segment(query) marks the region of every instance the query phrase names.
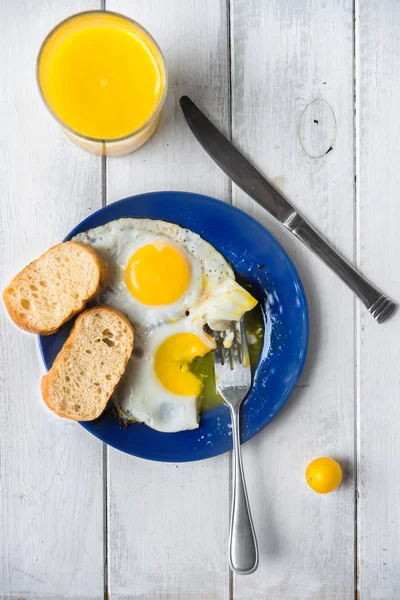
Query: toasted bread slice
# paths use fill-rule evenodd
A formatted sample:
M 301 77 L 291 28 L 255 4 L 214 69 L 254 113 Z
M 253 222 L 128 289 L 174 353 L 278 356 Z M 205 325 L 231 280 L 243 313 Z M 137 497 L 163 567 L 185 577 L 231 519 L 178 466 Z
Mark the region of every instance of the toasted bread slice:
M 87 302 L 95 297 L 108 284 L 108 264 L 91 247 L 79 242 L 70 241 L 55 245 L 39 258 L 31 263 L 15 276 L 3 292 L 3 299 L 7 310 L 11 318 L 17 326 L 27 331 L 43 335 L 49 335 L 58 330 L 60 326 L 82 310 Z
M 103 411 L 122 375 L 132 351 L 134 336 L 133 329 L 126 317 L 114 309 L 99 306 L 87 310 L 78 316 L 73 329 L 49 372 L 42 378 L 41 387 L 43 399 L 50 409 L 62 417 L 79 421 L 88 421 L 97 418 Z

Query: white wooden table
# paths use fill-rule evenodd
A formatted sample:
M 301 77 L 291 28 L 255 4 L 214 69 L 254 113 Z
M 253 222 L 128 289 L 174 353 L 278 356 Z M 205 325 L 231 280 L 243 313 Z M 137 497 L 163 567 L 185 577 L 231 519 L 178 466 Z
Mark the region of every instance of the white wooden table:
M 204 193 L 232 203 L 253 214 L 278 238 L 292 258 L 304 282 L 310 309 L 311 335 L 306 368 L 287 407 L 272 424 L 244 447 L 244 460 L 261 555 L 259 571 L 249 577 L 232 577 L 227 562 L 230 456 L 226 455 L 196 464 L 165 464 L 142 461 L 108 448 L 77 425 L 53 419 L 42 409 L 38 383 L 43 370 L 35 337 L 17 331 L 1 309 L 0 406 L 0 599 L 51 600 L 103 599 L 122 600 L 337 600 L 398 600 L 400 596 L 400 315 L 379 327 L 341 283 L 313 255 L 256 206 L 223 175 L 195 141 L 179 113 L 178 98 L 188 93 L 346 257 L 394 299 L 400 300 L 400 253 L 396 221 L 400 216 L 400 1 L 392 0 L 292 0 L 107 0 L 106 7 L 137 19 L 154 35 L 164 52 L 169 72 L 169 90 L 160 130 L 146 146 L 129 157 L 106 160 L 84 153 L 65 138 L 43 107 L 35 86 L 35 57 L 42 39 L 58 21 L 80 10 L 100 8 L 100 0 L 3 0 L 0 9 L 0 268 L 2 285 L 27 262 L 61 239 L 80 220 L 106 203 L 140 192 L 170 189 Z M 322 498 L 308 489 L 303 472 L 309 461 L 321 455 L 338 457 L 346 471 L 345 484 L 335 493 Z

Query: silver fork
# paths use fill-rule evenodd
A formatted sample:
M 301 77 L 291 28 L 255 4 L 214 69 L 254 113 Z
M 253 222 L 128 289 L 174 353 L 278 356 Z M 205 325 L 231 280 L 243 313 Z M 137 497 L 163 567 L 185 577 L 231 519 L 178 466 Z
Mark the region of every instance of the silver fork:
M 233 437 L 234 460 L 233 493 L 231 513 L 229 544 L 229 560 L 231 569 L 238 574 L 251 574 L 258 568 L 258 547 L 248 499 L 243 469 L 240 440 L 240 408 L 251 387 L 251 374 L 247 340 L 243 319 L 238 323 L 232 323 L 233 341 L 230 349 L 223 347 L 224 340 L 230 332 L 213 332 L 217 347 L 214 351 L 214 362 L 217 390 L 229 407 L 231 414 Z

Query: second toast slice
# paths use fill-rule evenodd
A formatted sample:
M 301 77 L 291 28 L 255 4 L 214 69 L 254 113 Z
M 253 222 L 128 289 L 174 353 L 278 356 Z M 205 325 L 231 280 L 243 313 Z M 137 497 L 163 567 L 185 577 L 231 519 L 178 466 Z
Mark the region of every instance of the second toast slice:
M 41 389 L 43 398 L 48 407 L 61 417 L 81 421 L 93 420 L 101 414 L 125 370 L 126 365 L 132 351 L 134 336 L 132 327 L 126 317 L 114 309 L 99 306 L 84 311 L 77 319 L 69 337 L 55 360 L 51 369 L 42 379 Z

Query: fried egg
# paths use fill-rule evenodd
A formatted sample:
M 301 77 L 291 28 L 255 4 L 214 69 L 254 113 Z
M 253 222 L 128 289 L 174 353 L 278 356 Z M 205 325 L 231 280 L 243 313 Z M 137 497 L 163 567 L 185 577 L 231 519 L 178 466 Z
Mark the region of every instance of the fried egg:
M 196 428 L 198 424 L 198 401 L 203 385 L 190 370 L 189 365 L 196 356 L 202 356 L 214 348 L 214 340 L 203 330 L 206 323 L 211 329 L 224 330 L 257 304 L 256 300 L 236 282 L 232 268 L 218 251 L 194 232 L 166 222 L 146 219 L 121 219 L 77 235 L 73 239 L 91 246 L 108 262 L 110 269 L 110 281 L 107 288 L 98 298 L 98 302 L 118 309 L 129 318 L 135 329 L 135 349 L 115 396 L 118 409 L 127 420 L 142 422 L 159 431 L 172 432 Z
M 202 383 L 190 370 L 190 364 L 196 356 L 203 356 L 215 347 L 214 340 L 204 332 L 202 327 L 196 328 L 187 319 L 171 324 L 166 324 L 151 332 L 140 341 L 128 363 L 125 373 L 115 393 L 115 404 L 121 416 L 129 422 L 142 422 L 159 431 L 173 432 L 198 428 L 198 402 L 202 389 Z
M 78 235 L 73 239 L 91 246 L 110 264 L 110 284 L 98 301 L 123 311 L 131 321 L 142 330 L 148 330 L 166 322 L 172 322 L 180 318 L 197 303 L 203 293 L 208 293 L 228 278 L 234 278 L 233 271 L 221 254 L 195 233 L 171 223 L 146 219 L 120 219 Z

